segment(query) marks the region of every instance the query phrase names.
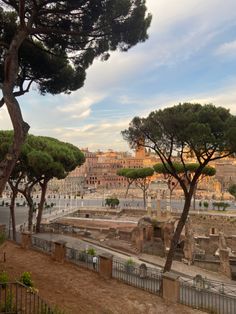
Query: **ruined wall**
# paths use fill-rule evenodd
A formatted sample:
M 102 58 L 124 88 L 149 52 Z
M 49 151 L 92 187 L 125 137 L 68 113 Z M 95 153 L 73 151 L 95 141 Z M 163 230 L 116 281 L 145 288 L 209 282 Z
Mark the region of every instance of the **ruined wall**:
M 210 232 L 211 232 L 212 228 L 215 228 L 216 234 L 221 231 L 222 232 L 223 232 L 226 237 L 234 235 L 236 235 L 236 217 L 219 215 L 218 216 L 198 214 L 192 214 L 191 217 L 193 227 L 195 236 L 196 235 L 204 235 L 209 236 Z

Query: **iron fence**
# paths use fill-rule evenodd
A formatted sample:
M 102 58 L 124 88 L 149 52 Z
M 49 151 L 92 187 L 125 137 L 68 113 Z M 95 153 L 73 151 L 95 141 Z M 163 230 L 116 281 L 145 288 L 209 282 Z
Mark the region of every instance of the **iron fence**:
M 33 247 L 49 254 L 51 254 L 54 250 L 54 243 L 51 241 L 50 241 L 40 238 L 33 236 L 32 237 L 32 247 Z
M 93 270 L 99 272 L 100 260 L 98 256 L 93 256 L 89 254 L 86 253 L 86 251 L 80 251 L 76 249 L 72 248 L 66 247 L 66 260 L 67 260 L 80 266 Z
M 185 305 L 195 308 L 204 310 L 211 311 L 217 314 L 236 314 L 236 285 L 224 284 L 220 282 L 207 280 L 202 278 L 202 277 L 198 275 L 192 279 L 180 278 L 180 297 L 179 302 Z
M 139 265 L 135 263 L 129 263 L 129 261 L 125 261 L 120 259 L 113 259 L 112 274 L 113 278 L 120 280 L 128 284 L 156 294 L 161 295 L 161 291 L 162 273 L 156 269 L 148 267 L 144 264 Z
M 15 314 L 53 314 L 54 310 L 44 301 L 40 298 L 38 294 L 33 292 L 26 287 L 22 284 L 18 282 L 13 282 L 11 283 L 0 283 L 0 313 Z

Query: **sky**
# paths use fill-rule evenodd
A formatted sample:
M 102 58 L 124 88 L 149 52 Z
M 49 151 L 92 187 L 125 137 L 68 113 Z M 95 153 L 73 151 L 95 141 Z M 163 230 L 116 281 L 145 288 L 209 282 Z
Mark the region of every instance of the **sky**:
M 148 31 L 149 39 L 143 43 L 137 45 L 126 52 L 114 52 L 106 63 L 97 59 L 88 70 L 84 87 L 68 95 L 40 96 L 35 88 L 28 94 L 19 98 L 24 120 L 31 124 L 30 133 L 36 135 L 50 136 L 73 144 L 81 148 L 87 148 L 91 151 L 112 149 L 119 151 L 125 151 L 129 149 L 127 144 L 121 136 L 121 131 L 127 128 L 134 116 L 146 117 L 151 111 L 184 102 L 212 103 L 217 106 L 229 108 L 232 114 L 236 114 L 236 0 L 146 0 L 148 10 L 153 16 L 151 26 Z M 5 108 L 0 110 L 0 129 L 8 129 L 12 127 Z

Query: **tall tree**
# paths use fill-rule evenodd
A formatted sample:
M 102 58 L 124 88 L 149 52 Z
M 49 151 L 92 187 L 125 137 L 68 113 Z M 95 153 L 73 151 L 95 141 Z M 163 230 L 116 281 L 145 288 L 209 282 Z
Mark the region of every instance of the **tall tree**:
M 233 154 L 236 150 L 236 117 L 230 114 L 229 110 L 211 105 L 203 105 L 197 104 L 185 103 L 179 105 L 151 112 L 147 118 L 143 118 L 135 117 L 130 124 L 129 128 L 122 132 L 123 136 L 129 143 L 133 149 L 139 145 L 154 150 L 161 160 L 166 169 L 179 183 L 183 191 L 185 199 L 183 210 L 179 221 L 173 236 L 170 248 L 163 271 L 170 271 L 175 251 L 183 228 L 189 213 L 191 202 L 196 185 L 204 169 L 211 161 L 224 158 Z M 187 157 L 190 153 L 195 159 L 198 165 L 193 175 L 189 177 L 187 166 L 186 168 Z M 174 162 L 179 155 L 179 162 L 184 166 L 185 178 L 176 170 Z
M 85 79 L 86 70 L 93 62 L 95 58 L 99 57 L 103 60 L 107 60 L 111 51 L 117 50 L 126 51 L 134 45 L 147 39 L 147 30 L 151 21 L 151 15 L 146 13 L 145 0 L 80 0 L 76 1 L 28 0 L 0 0 L 0 82 L 3 96 L 0 105 L 6 105 L 14 129 L 14 141 L 4 159 L 0 164 L 0 192 L 1 194 L 20 153 L 20 148 L 30 127 L 23 119 L 17 97 L 29 91 L 33 82 L 43 95 L 48 92 L 54 94 L 64 92 L 68 93 L 81 87 Z
M 66 177 L 68 173 L 84 162 L 84 155 L 78 148 L 71 144 L 62 142 L 56 139 L 47 137 L 28 135 L 26 141 L 22 147 L 20 155 L 8 181 L 12 191 L 12 196 L 10 208 L 12 220 L 13 238 L 15 233 L 15 223 L 14 214 L 15 198 L 18 192 L 24 195 L 29 208 L 28 217 L 28 229 L 32 230 L 33 214 L 35 209 L 33 197 L 33 189 L 38 184 L 41 188 L 41 195 L 38 207 L 38 212 L 36 228 L 39 232 L 45 198 L 48 182 L 53 178 L 61 179 Z M 5 131 L 0 131 L 0 161 L 4 155 L 13 140 L 13 132 Z
M 127 182 L 127 186 L 125 194 L 125 198 L 127 197 L 128 193 L 129 190 L 132 184 L 132 182 L 133 184 L 135 180 L 136 179 L 128 176 L 127 177 L 127 173 L 131 170 L 133 169 L 130 168 L 122 168 L 118 170 L 117 171 L 117 175 L 120 176 L 124 177 L 125 178 Z
M 158 163 L 153 166 L 153 167 L 156 173 L 163 174 L 164 177 L 167 181 L 167 185 L 170 191 L 170 202 L 171 204 L 172 194 L 174 190 L 177 186 L 179 181 L 175 180 L 174 184 L 173 181 L 173 177 L 170 171 L 166 170 L 169 168 L 169 164 Z M 182 163 L 174 162 L 173 161 L 173 166 L 180 177 L 182 174 L 182 179 L 186 181 L 186 183 L 188 182 L 188 178 L 184 177 L 187 175 L 189 177 L 193 176 L 196 170 L 197 168 L 198 170 L 199 164 L 197 163 L 185 163 L 185 168 Z M 194 198 L 194 210 L 195 208 L 195 199 L 197 187 L 198 182 L 208 176 L 214 176 L 216 172 L 215 168 L 210 166 L 206 166 L 202 171 L 201 175 L 198 180 L 196 184 L 193 196 Z
M 133 168 L 135 169 L 124 168 L 119 170 L 120 175 L 125 176 L 123 177 L 127 178 L 128 182 L 134 182 L 136 186 L 140 188 L 142 190 L 143 194 L 144 209 L 146 209 L 146 203 L 147 193 L 149 186 L 150 182 L 150 178 L 153 174 L 154 173 L 154 169 L 149 167 L 147 168 Z

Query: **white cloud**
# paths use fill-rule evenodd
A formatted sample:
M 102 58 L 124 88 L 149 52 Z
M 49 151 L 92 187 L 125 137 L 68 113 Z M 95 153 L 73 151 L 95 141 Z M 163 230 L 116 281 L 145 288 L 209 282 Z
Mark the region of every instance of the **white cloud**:
M 58 112 L 62 112 L 63 114 L 67 114 L 68 116 L 73 118 L 82 119 L 87 118 L 90 114 L 92 105 L 96 104 L 102 100 L 106 97 L 105 93 L 84 92 L 76 91 L 78 92 L 74 92 L 72 97 L 71 98 L 67 96 L 61 96 L 62 98 L 61 105 L 56 108 Z
M 0 109 L 0 126 L 2 130 L 11 129 L 12 129 L 12 124 L 7 110 L 5 106 L 1 108 Z
M 236 55 L 236 40 L 230 42 L 228 42 L 221 45 L 216 49 L 215 54 L 220 56 L 227 57 L 235 57 Z

